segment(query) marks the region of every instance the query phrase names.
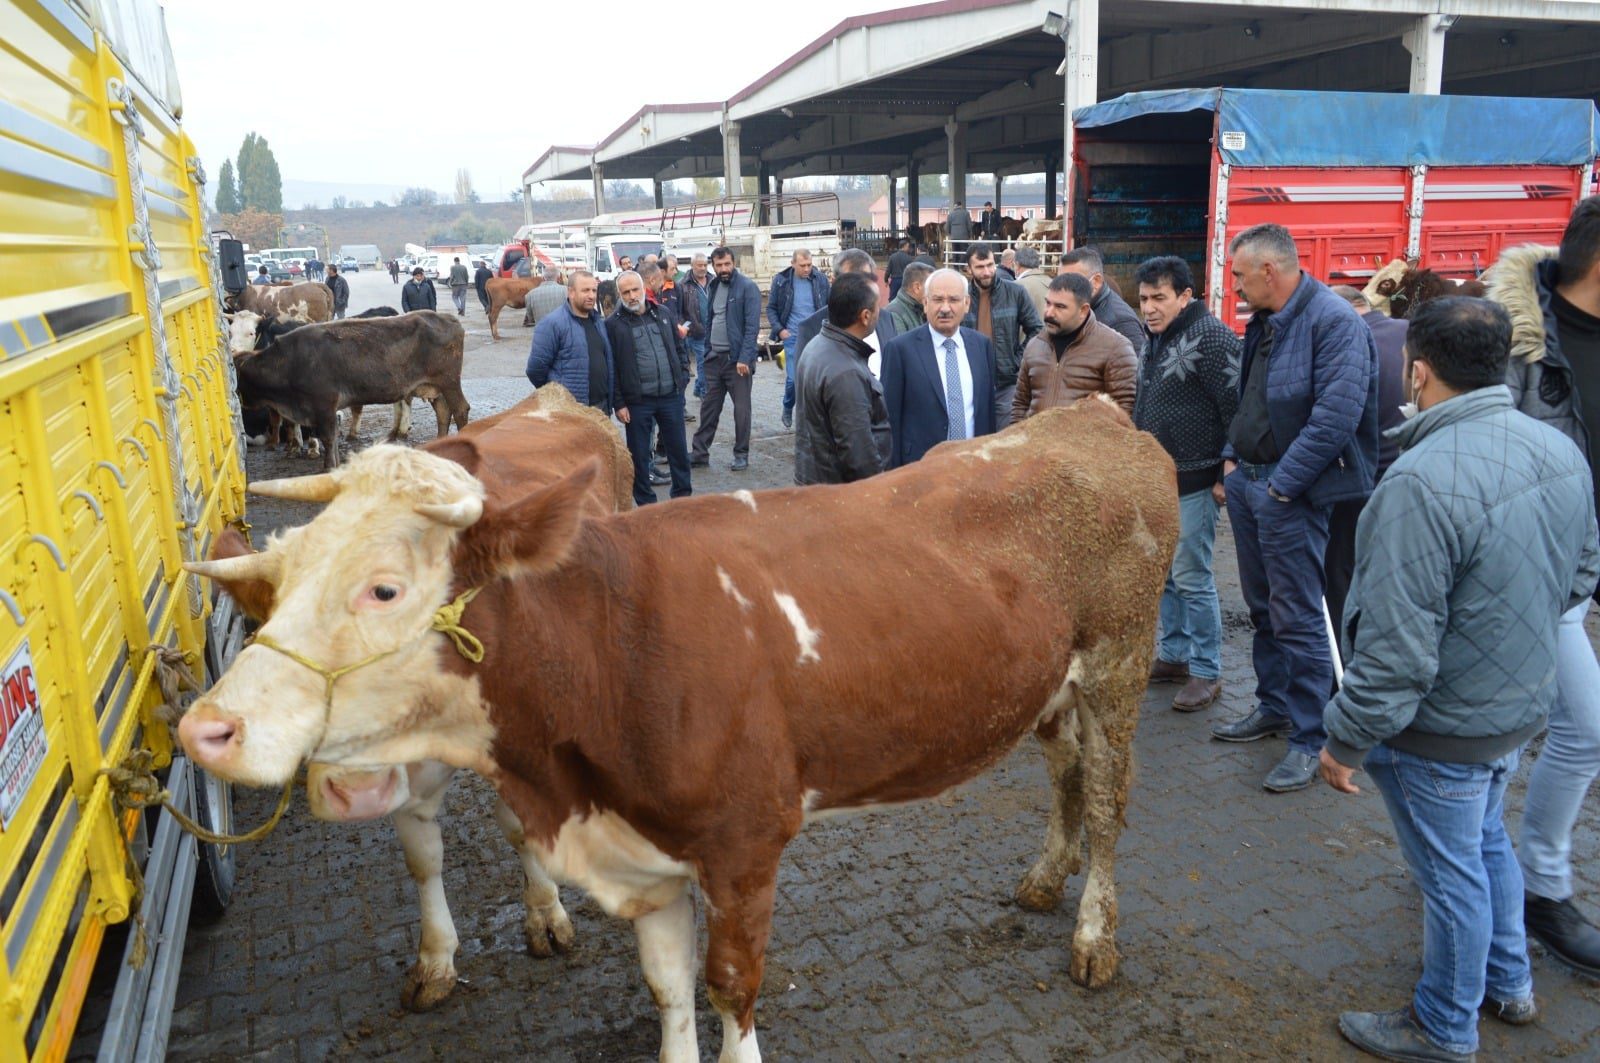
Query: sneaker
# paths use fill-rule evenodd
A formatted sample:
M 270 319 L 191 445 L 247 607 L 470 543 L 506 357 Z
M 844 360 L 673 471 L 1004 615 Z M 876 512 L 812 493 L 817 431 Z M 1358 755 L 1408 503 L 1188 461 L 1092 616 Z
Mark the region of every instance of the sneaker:
M 1408 1063 L 1472 1063 L 1476 1053 L 1459 1053 L 1444 1048 L 1435 1043 L 1415 1020 L 1410 1007 L 1386 1013 L 1346 1012 L 1340 1015 L 1338 1024 L 1341 1034 L 1357 1048 L 1380 1058 Z
M 670 484 L 671 480 L 670 475 L 664 474 L 652 469 L 649 475 L 649 482 L 653 485 L 657 486 Z
M 1195 676 L 1190 678 L 1174 698 L 1172 708 L 1179 712 L 1194 712 L 1202 710 L 1215 702 L 1220 696 L 1222 685 L 1220 679 L 1208 679 Z
M 1191 678 L 1187 662 L 1177 663 L 1167 661 L 1157 657 L 1151 666 L 1149 679 L 1150 683 L 1184 682 Z
M 1486 996 L 1480 1007 L 1481 1011 L 1502 1022 L 1515 1026 L 1527 1025 L 1535 1021 L 1538 1015 L 1538 1011 L 1535 999 L 1531 996 L 1523 1000 L 1499 1000 L 1491 996 Z
M 686 423 L 695 423 L 697 420 L 697 415 L 692 412 L 686 412 L 685 417 Z
M 1600 931 L 1588 922 L 1570 899 L 1553 900 L 1526 893 L 1525 898 L 1525 928 L 1528 934 L 1542 944 L 1554 958 L 1587 978 L 1600 980 Z
M 1251 742 L 1266 737 L 1285 736 L 1292 732 L 1292 724 L 1288 719 L 1270 714 L 1259 708 L 1244 718 L 1214 725 L 1211 729 L 1212 736 L 1220 740 L 1234 742 Z
M 742 457 L 736 457 L 730 467 L 730 471 L 739 472 L 748 470 L 749 466 L 748 458 Z
M 1277 766 L 1268 774 L 1263 783 L 1263 788 L 1269 792 L 1280 793 L 1290 792 L 1306 788 L 1316 778 L 1319 764 L 1318 757 L 1296 750 L 1290 749 Z

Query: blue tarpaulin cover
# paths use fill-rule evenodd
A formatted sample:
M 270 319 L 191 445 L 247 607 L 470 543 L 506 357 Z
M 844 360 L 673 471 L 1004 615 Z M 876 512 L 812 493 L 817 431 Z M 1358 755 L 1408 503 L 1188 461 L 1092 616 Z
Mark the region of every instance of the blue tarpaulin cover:
M 1103 127 L 1145 115 L 1216 111 L 1222 160 L 1231 165 L 1301 167 L 1532 165 L 1580 165 L 1600 154 L 1596 108 L 1591 100 L 1211 88 L 1136 92 L 1074 111 L 1074 122 L 1081 129 Z

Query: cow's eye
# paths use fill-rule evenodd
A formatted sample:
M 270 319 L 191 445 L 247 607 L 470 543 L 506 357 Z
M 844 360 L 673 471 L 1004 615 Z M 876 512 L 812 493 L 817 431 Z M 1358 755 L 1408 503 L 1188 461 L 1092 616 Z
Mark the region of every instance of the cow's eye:
M 375 599 L 382 602 L 388 602 L 393 600 L 397 597 L 399 593 L 398 589 L 392 586 L 379 584 L 374 586 L 371 591 L 372 594 Z

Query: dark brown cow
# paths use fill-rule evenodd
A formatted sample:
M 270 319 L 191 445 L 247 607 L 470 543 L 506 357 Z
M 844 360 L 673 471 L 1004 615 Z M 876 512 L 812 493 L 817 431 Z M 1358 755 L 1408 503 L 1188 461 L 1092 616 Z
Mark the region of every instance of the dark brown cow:
M 375 447 L 304 486 L 329 504 L 318 518 L 254 557 L 191 566 L 212 578 L 268 580 L 280 603 L 259 637 L 181 721 L 180 740 L 199 765 L 247 785 L 280 786 L 306 758 L 358 771 L 428 759 L 482 772 L 514 811 L 552 876 L 584 887 L 606 911 L 635 922 L 646 979 L 662 1015 L 662 1059 L 695 1060 L 693 882 L 706 896 L 708 997 L 723 1019 L 723 1060 L 759 1059 L 753 1026 L 782 848 L 810 818 L 931 797 L 989 767 L 1029 732 L 1043 743 L 1054 787 L 1043 851 L 1016 891 L 1019 903 L 1040 911 L 1057 905 L 1087 837 L 1089 861 L 1068 971 L 1082 985 L 1104 985 L 1117 969 L 1114 849 L 1127 799 L 1131 740 L 1153 650 L 1154 619 L 1178 529 L 1174 466 L 1159 445 L 1111 405 L 1093 400 L 1043 413 L 996 436 L 938 446 L 920 462 L 856 484 L 684 499 L 618 516 L 584 518 L 592 467 L 503 505 L 457 463 L 405 448 Z M 473 664 L 432 626 L 450 623 L 441 606 L 476 591 L 460 623 L 484 644 L 482 663 Z M 717 631 L 718 652 L 703 653 L 707 630 Z
M 600 461 L 602 471 L 588 500 L 596 516 L 632 509 L 632 461 L 608 418 L 596 409 L 579 404 L 560 385 L 548 385 L 504 413 L 472 423 L 457 434 L 431 442 L 423 449 L 466 463 L 494 497 L 513 499 L 526 490 L 552 483 L 592 461 Z M 453 960 L 459 941 L 444 892 L 442 876 L 442 836 L 436 816 L 456 769 L 437 761 L 424 761 L 393 768 L 388 787 L 364 787 L 338 769 L 314 763 L 307 766 L 307 798 L 314 816 L 339 822 L 392 815 L 407 867 L 416 883 L 421 920 L 418 959 L 407 975 L 400 1001 L 409 1010 L 427 1010 L 448 997 L 458 982 Z M 529 952 L 542 957 L 571 948 L 574 932 L 559 895 L 515 816 L 500 802 L 495 809 L 495 820 L 518 854 L 524 870 L 525 938 Z M 264 622 L 272 612 L 274 588 L 268 582 L 244 581 L 228 585 L 246 614 Z M 243 537 L 230 529 L 220 536 L 212 553 L 213 560 L 248 556 L 254 552 Z M 295 497 L 294 479 L 280 496 Z M 257 493 L 274 490 L 269 484 L 252 485 Z M 384 794 L 383 802 L 370 801 L 375 794 Z
M 339 459 L 336 437 L 338 409 L 406 400 L 405 417 L 398 412 L 392 439 L 409 429 L 409 397 L 417 395 L 429 400 L 435 410 L 440 437 L 446 435 L 452 420 L 459 429 L 467 424 L 470 408 L 459 384 L 464 354 L 464 329 L 457 318 L 425 310 L 397 316 L 336 321 L 298 328 L 276 338 L 260 351 L 235 355 L 239 397 L 246 406 L 269 406 L 291 421 L 310 428 L 323 447 L 324 469 L 335 467 Z
M 491 277 L 485 283 L 485 289 L 490 301 L 487 313 L 493 339 L 497 341 L 499 337 L 497 323 L 501 311 L 506 308 L 524 309 L 526 295 L 542 283 L 542 276 L 520 277 Z

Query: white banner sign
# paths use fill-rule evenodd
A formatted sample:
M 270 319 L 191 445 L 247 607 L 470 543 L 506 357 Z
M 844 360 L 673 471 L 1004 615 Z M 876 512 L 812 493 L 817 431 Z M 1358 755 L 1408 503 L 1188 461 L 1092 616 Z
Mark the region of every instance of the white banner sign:
M 9 827 L 45 757 L 47 747 L 29 641 L 25 640 L 0 672 L 0 830 Z

